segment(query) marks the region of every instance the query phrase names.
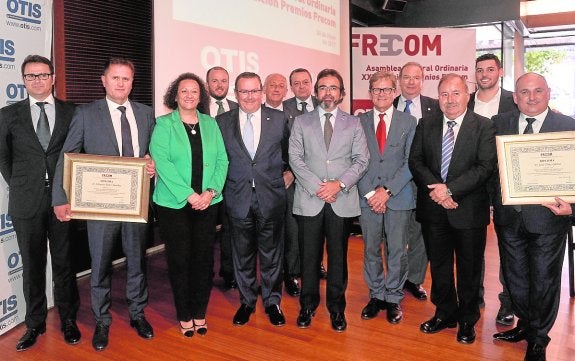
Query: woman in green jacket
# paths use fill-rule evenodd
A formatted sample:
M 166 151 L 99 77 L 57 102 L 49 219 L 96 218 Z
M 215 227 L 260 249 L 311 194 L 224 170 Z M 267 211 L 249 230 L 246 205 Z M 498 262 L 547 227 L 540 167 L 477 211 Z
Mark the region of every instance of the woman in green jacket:
M 215 237 L 217 210 L 216 204 L 223 200 L 221 193 L 227 175 L 228 161 L 220 129 L 214 119 L 203 113 L 208 107 L 208 94 L 203 81 L 196 74 L 184 73 L 171 83 L 164 96 L 164 105 L 174 110 L 170 113 L 159 117 L 151 138 L 150 151 L 155 163 L 158 177 L 153 199 L 157 206 L 161 238 L 165 241 L 169 277 L 172 289 L 180 331 L 185 337 L 192 337 L 195 332 L 200 335 L 205 335 L 207 331 L 205 315 L 212 285 L 213 251 Z

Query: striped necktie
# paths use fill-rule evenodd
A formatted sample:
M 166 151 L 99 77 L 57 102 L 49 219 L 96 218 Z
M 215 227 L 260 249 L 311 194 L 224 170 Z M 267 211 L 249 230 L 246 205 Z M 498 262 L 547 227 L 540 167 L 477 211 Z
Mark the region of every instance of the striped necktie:
M 448 170 L 454 146 L 454 133 L 453 128 L 457 123 L 454 121 L 447 121 L 448 128 L 443 138 L 442 145 L 442 151 L 441 172 L 441 176 L 443 181 L 445 182 L 447 177 Z

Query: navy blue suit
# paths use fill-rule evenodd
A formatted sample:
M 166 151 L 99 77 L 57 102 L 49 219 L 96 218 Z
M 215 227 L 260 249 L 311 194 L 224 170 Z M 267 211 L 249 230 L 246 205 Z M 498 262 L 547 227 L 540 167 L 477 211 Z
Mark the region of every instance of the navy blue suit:
M 255 308 L 257 297 L 256 259 L 259 255 L 260 267 L 260 276 L 264 306 L 279 305 L 281 301 L 281 287 L 284 229 L 284 215 L 286 204 L 286 193 L 283 172 L 288 166 L 288 157 L 287 152 L 289 132 L 285 113 L 261 106 L 261 134 L 253 160 L 244 144 L 240 127 L 239 109 L 234 109 L 215 117 L 221 130 L 229 161 L 226 183 L 223 193 L 231 227 L 232 241 L 232 254 L 235 276 L 240 292 L 241 303 Z
M 501 191 L 498 177 L 494 177 L 492 184 L 494 213 L 493 217 L 498 236 L 502 270 L 509 290 L 514 310 L 519 319 L 518 326 L 527 330 L 526 337 L 528 342 L 545 345 L 550 341 L 548 334 L 556 319 L 559 306 L 562 265 L 565 251 L 565 238 L 571 224 L 571 217 L 554 215 L 549 209 L 539 205 L 523 205 L 519 213 L 514 206 L 502 206 Z M 549 111 L 541 126 L 540 133 L 550 132 L 575 131 L 575 119 Z M 508 135 L 519 134 L 519 118 L 520 114 L 518 110 L 497 115 L 492 118 L 497 129 L 497 135 Z

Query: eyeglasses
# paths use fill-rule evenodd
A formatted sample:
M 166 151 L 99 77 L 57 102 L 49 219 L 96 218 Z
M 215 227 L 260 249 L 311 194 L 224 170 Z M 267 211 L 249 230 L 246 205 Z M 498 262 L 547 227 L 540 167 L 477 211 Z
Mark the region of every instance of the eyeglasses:
M 334 92 L 341 89 L 337 86 L 330 86 L 322 85 L 318 87 L 319 92 L 320 91 L 328 92 Z
M 388 95 L 395 91 L 395 88 L 372 88 L 371 91 L 372 94 L 377 95 L 383 92 L 384 94 Z
M 240 95 L 245 97 L 249 95 L 254 96 L 263 91 L 261 90 L 263 89 L 254 89 L 252 90 L 236 90 L 236 92 L 240 94 Z
M 307 81 L 296 81 L 292 83 L 292 86 L 296 87 L 305 86 L 307 87 L 308 86 L 311 84 L 310 82 L 306 80 Z
M 45 73 L 42 73 L 38 74 L 24 74 L 23 76 L 25 80 L 29 81 L 33 81 L 38 78 L 38 79 L 43 80 L 47 80 L 53 74 Z

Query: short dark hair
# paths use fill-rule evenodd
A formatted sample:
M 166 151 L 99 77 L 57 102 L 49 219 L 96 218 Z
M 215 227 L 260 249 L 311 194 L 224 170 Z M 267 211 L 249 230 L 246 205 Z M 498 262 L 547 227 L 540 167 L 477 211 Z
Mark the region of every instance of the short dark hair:
M 134 63 L 130 60 L 126 58 L 120 57 L 110 57 L 105 63 L 103 69 L 102 74 L 105 75 L 111 65 L 123 65 L 127 66 L 131 68 L 133 74 L 135 74 L 135 68 Z
M 50 74 L 54 74 L 54 67 L 51 61 L 47 58 L 43 56 L 34 54 L 35 55 L 28 55 L 24 60 L 21 66 L 21 72 L 23 77 L 26 65 L 30 63 L 42 63 L 48 65 L 48 66 L 50 70 Z
M 477 67 L 478 62 L 489 60 L 494 60 L 499 70 L 500 68 L 501 70 L 501 62 L 500 60 L 495 54 L 491 53 L 485 53 L 487 54 L 483 54 L 476 58 L 475 64 Z
M 314 87 L 314 90 L 317 95 L 318 91 L 318 84 L 319 80 L 325 77 L 332 76 L 337 78 L 340 84 L 340 91 L 342 95 L 345 94 L 343 79 L 342 77 L 337 70 L 331 69 L 327 68 L 329 69 L 324 69 L 318 73 Z
M 228 71 L 224 68 L 220 66 L 215 66 L 211 68 L 206 72 L 206 81 L 208 81 L 209 75 L 212 70 L 221 70 L 225 71 L 229 78 L 229 74 Z
M 208 114 L 209 104 L 209 95 L 207 90 L 205 84 L 201 78 L 195 74 L 188 72 L 181 74 L 173 81 L 169 85 L 163 98 L 163 102 L 165 106 L 173 110 L 177 109 L 178 107 L 176 100 L 179 85 L 182 81 L 187 80 L 193 80 L 197 82 L 199 86 L 200 93 L 200 97 L 197 109 L 200 113 Z
M 260 85 L 260 88 L 263 88 L 261 79 L 259 75 L 255 73 L 251 72 L 243 72 L 236 77 L 234 86 L 236 91 L 237 91 L 238 81 L 241 79 L 248 79 L 255 78 L 259 81 Z
M 307 69 L 303 68 L 297 68 L 293 70 L 292 70 L 289 76 L 289 82 L 291 87 L 292 83 L 292 76 L 296 73 L 305 72 L 309 76 L 310 82 L 312 81 L 312 77 L 310 72 Z

